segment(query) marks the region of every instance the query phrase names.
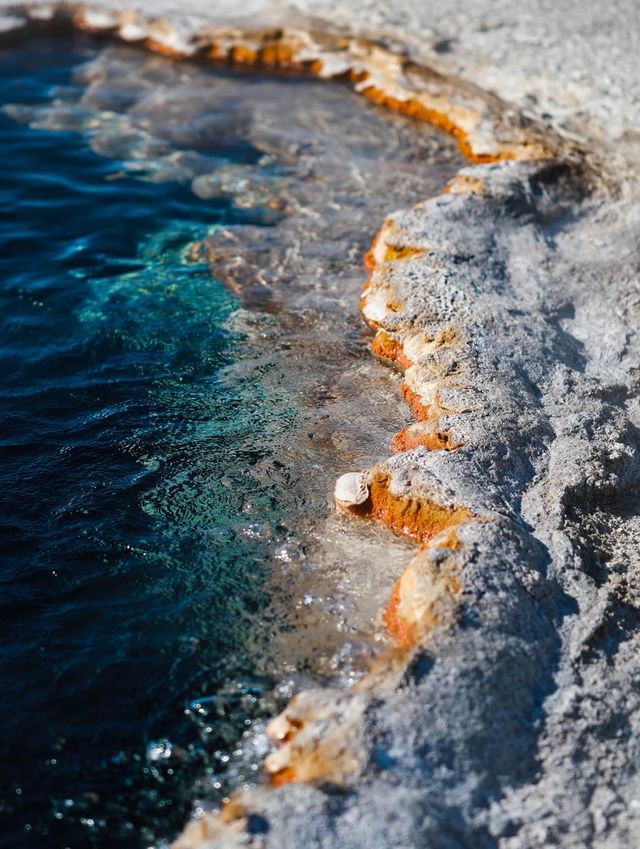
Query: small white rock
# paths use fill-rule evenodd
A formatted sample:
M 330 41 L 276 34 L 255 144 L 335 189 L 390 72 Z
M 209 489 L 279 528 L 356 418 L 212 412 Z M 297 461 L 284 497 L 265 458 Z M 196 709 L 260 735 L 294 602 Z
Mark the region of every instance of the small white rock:
M 88 29 L 95 31 L 110 29 L 116 26 L 118 22 L 117 15 L 111 12 L 93 9 L 86 9 L 81 13 L 82 23 Z
M 335 486 L 334 497 L 336 505 L 342 508 L 347 509 L 364 503 L 369 498 L 369 474 L 360 472 L 351 472 L 342 475 L 338 479 Z

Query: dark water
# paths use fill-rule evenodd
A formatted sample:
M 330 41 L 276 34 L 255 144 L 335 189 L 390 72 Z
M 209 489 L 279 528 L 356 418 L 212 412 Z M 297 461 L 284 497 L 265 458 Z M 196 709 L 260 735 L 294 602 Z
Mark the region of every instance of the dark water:
M 227 378 L 224 367 L 253 353 L 244 339 L 226 326 L 238 303 L 201 265 L 185 260 L 185 247 L 216 223 L 239 220 L 229 203 L 199 200 L 184 186 L 113 177 L 119 166 L 92 153 L 81 135 L 32 129 L 0 117 L 1 259 L 2 553 L 0 708 L 3 720 L 2 787 L 12 790 L 2 804 L 15 826 L 0 837 L 1 846 L 33 845 L 48 830 L 53 844 L 101 840 L 101 829 L 114 841 L 154 819 L 181 820 L 179 789 L 151 775 L 144 745 L 177 724 L 186 702 L 215 690 L 242 666 L 243 637 L 262 606 L 265 548 L 258 535 L 248 536 L 239 516 L 255 513 L 263 523 L 276 515 L 277 505 L 248 472 L 277 442 L 296 415 L 283 400 L 265 399 L 259 383 Z M 67 50 L 40 48 L 3 54 L 0 69 L 0 100 L 24 103 L 49 98 L 52 86 L 70 84 L 71 68 L 91 52 L 88 46 Z M 223 158 L 244 160 L 258 154 L 242 144 L 221 151 Z M 49 818 L 50 799 L 63 820 Z M 279 531 L 271 524 L 268 541 L 271 546 Z
M 220 799 L 229 789 L 253 778 L 264 747 L 261 723 L 280 703 L 279 683 L 295 667 L 300 649 L 285 648 L 291 597 L 303 597 L 297 626 L 307 628 L 307 654 L 314 644 L 358 640 L 357 615 L 370 630 L 379 601 L 362 588 L 377 582 L 372 560 L 404 562 L 405 550 L 377 529 L 357 529 L 357 554 L 350 550 L 355 531 L 331 513 L 329 494 L 336 473 L 375 461 L 399 425 L 394 377 L 370 360 L 357 312 L 361 255 L 386 210 L 436 191 L 458 163 L 450 147 L 418 139 L 415 128 L 399 119 L 387 127 L 376 111 L 354 113 L 355 96 L 314 83 L 315 112 L 297 82 L 248 83 L 246 98 L 239 100 L 237 79 L 218 77 L 212 101 L 212 72 L 80 41 L 39 42 L 0 52 L 0 132 L 1 522 L 0 797 L 0 847 L 161 845 L 181 828 L 197 798 Z M 205 264 L 203 245 L 229 259 L 227 239 L 236 245 L 224 287 Z M 279 96 L 295 114 L 284 125 L 263 110 Z M 318 663 L 337 673 L 354 660 L 343 651 L 338 661 L 328 650 Z M 426 142 L 444 159 L 438 170 L 424 177 Z M 383 187 L 379 158 L 399 157 Z M 348 147 L 335 152 L 338 131 Z

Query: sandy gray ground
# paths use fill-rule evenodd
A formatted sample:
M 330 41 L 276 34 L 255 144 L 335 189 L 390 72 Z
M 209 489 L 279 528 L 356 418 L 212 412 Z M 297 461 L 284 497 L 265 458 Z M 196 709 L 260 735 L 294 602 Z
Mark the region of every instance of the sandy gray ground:
M 465 543 L 464 602 L 458 627 L 440 636 L 409 670 L 403 686 L 367 709 L 367 762 L 361 781 L 347 790 L 292 785 L 261 797 L 239 842 L 271 847 L 343 847 L 347 849 L 454 848 L 635 847 L 640 841 L 640 436 L 638 327 L 640 303 L 636 163 L 640 93 L 637 3 L 516 2 L 427 4 L 354 2 L 298 3 L 298 10 L 365 33 L 387 32 L 426 61 L 457 72 L 588 143 L 608 165 L 619 189 L 615 197 L 600 193 L 584 199 L 563 178 L 520 163 L 479 168 L 489 190 L 484 196 L 446 196 L 393 217 L 407 244 L 435 246 L 438 264 L 412 259 L 393 283 L 406 305 L 398 320 L 429 330 L 455 322 L 467 339 L 459 359 L 468 365 L 464 395 L 474 413 L 451 414 L 451 423 L 467 445 L 457 453 L 415 451 L 395 458 L 390 465 L 414 492 L 436 480 L 460 502 L 494 518 L 461 531 Z M 156 3 L 152 12 L 201 20 L 237 14 L 227 5 L 187 3 Z M 282 16 L 271 4 L 253 2 L 241 11 Z M 440 369 L 456 369 L 457 363 L 439 362 Z

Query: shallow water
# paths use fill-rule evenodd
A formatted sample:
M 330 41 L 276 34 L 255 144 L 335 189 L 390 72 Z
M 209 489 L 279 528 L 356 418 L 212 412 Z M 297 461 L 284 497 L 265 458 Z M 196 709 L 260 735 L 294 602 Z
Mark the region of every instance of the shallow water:
M 336 474 L 375 463 L 407 416 L 398 406 L 398 376 L 372 360 L 357 309 L 363 253 L 386 212 L 436 193 L 460 163 L 451 143 L 426 129 L 367 106 L 345 88 L 318 82 L 241 76 L 79 40 L 34 42 L 0 52 L 0 115 L 2 363 L 2 633 L 0 709 L 4 720 L 2 751 L 2 846 L 156 846 L 179 830 L 196 798 L 213 805 L 236 785 L 254 778 L 265 744 L 261 722 L 308 676 L 348 683 L 359 676 L 382 639 L 375 615 L 407 555 L 407 546 L 380 528 L 335 516 L 330 496 Z

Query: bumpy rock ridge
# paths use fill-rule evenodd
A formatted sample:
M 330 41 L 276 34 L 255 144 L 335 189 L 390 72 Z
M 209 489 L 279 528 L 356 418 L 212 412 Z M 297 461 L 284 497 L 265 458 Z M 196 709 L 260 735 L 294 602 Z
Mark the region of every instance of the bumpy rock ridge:
M 258 815 L 270 823 L 268 834 L 243 838 L 264 845 L 314 838 L 322 846 L 538 846 L 631 845 L 637 777 L 633 730 L 640 705 L 620 676 L 635 675 L 634 649 L 638 616 L 632 577 L 639 567 L 636 483 L 639 475 L 636 389 L 638 356 L 633 346 L 637 256 L 619 229 L 630 210 L 601 198 L 581 199 L 571 169 L 532 163 L 503 163 L 472 168 L 463 176 L 482 181 L 483 192 L 445 194 L 413 210 L 392 214 L 373 250 L 386 259 L 385 242 L 417 249 L 413 255 L 374 262 L 362 309 L 373 299 L 377 312 L 367 317 L 413 354 L 402 365 L 415 370 L 411 385 L 414 404 L 456 436 L 458 450 L 418 448 L 395 455 L 373 471 L 400 498 L 424 504 L 437 491 L 439 505 L 460 505 L 485 521 L 455 522 L 455 540 L 436 536 L 408 567 L 392 594 L 384 619 L 400 649 L 350 696 L 336 694 L 330 724 L 322 707 L 307 712 L 302 721 L 315 731 L 313 752 L 340 734 L 348 763 L 357 751 L 359 770 L 316 773 L 314 784 L 357 784 L 351 792 L 292 786 L 244 800 L 244 823 Z M 606 289 L 584 281 L 605 281 L 607 262 L 616 263 L 618 302 L 610 304 Z M 618 236 L 616 248 L 595 237 L 594 221 Z M 597 340 L 587 331 L 599 314 L 607 331 Z M 452 326 L 454 346 L 428 344 Z M 427 540 L 410 525 L 395 528 Z M 421 333 L 428 343 L 417 349 L 413 340 Z

